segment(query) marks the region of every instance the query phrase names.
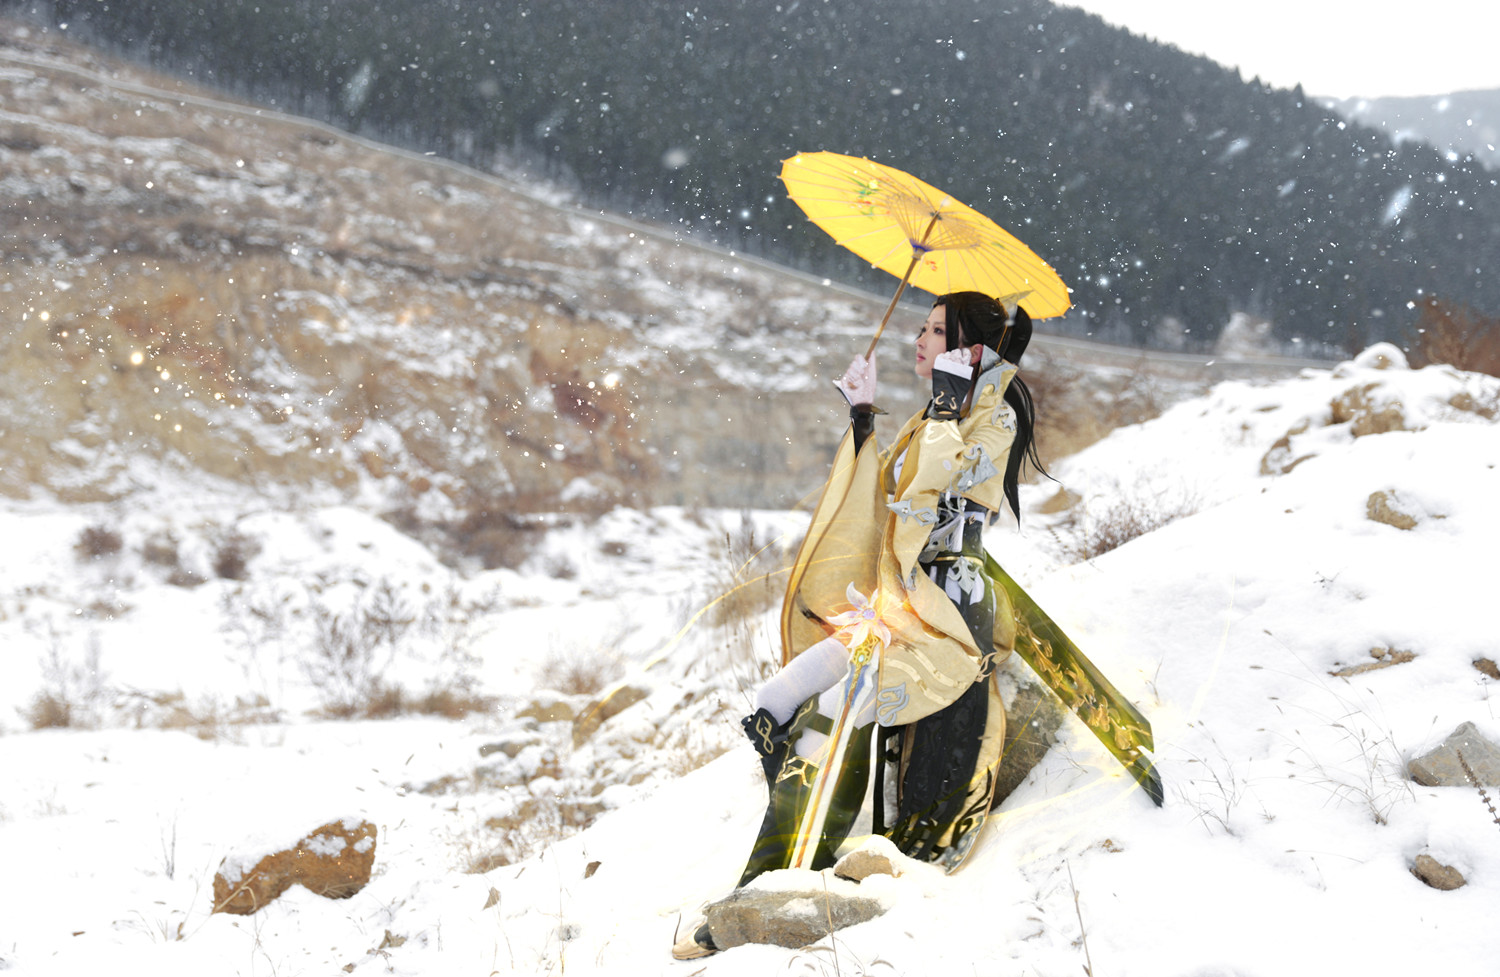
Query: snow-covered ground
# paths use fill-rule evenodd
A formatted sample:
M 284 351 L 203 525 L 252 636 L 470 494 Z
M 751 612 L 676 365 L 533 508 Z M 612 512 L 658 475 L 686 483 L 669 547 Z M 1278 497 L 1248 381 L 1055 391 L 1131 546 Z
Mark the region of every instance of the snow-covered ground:
M 765 786 L 735 723 L 771 652 L 769 609 L 748 625 L 697 612 L 755 546 L 793 543 L 802 517 L 657 509 L 553 526 L 520 570 L 459 576 L 396 530 L 353 508 L 245 508 L 245 499 L 193 487 L 141 511 L 7 505 L 0 518 L 10 557 L 0 569 L 0 629 L 7 679 L 0 691 L 0 970 L 29 975 L 138 974 L 905 974 L 1170 975 L 1495 974 L 1500 954 L 1500 832 L 1472 787 L 1424 788 L 1407 780 L 1404 766 L 1466 721 L 1500 741 L 1500 693 L 1472 661 L 1499 657 L 1488 610 L 1499 543 L 1500 382 L 1439 367 L 1376 369 L 1372 356 L 1270 385 L 1230 382 L 1071 457 L 1053 474 L 1083 500 L 1082 513 L 1042 515 L 1055 485 L 1029 486 L 1025 524 L 990 529 L 989 548 L 1152 722 L 1168 802 L 1156 809 L 1077 722 L 1067 722 L 1056 747 L 1002 808 L 956 876 L 907 863 L 902 878 L 875 882 L 889 913 L 806 950 L 745 946 L 693 963 L 669 959 L 674 929 L 734 883 L 760 817 Z M 254 916 L 210 915 L 212 874 L 223 857 L 352 814 L 379 825 L 375 878 L 350 900 L 330 901 L 296 887 Z M 311 667 L 336 621 L 406 622 L 392 640 L 369 638 L 374 670 L 414 696 L 441 687 L 494 697 L 493 708 L 461 718 L 315 719 L 307 711 L 334 707 L 329 674 Z M 549 663 L 582 660 L 646 694 L 575 748 L 570 724 L 523 716 Z M 1096 559 L 1069 563 L 1082 535 L 1128 511 L 1189 513 Z M 30 730 L 24 719 L 49 689 L 92 728 Z M 1461 871 L 1469 883 L 1453 892 L 1427 888 L 1409 869 L 1424 852 Z M 249 559 L 241 580 L 222 578 L 213 568 L 232 528 Z M 119 533 L 119 551 L 84 559 L 73 548 L 91 525 Z M 1330 673 L 1377 661 L 1372 649 L 1401 663 L 1340 677 Z M 1408 530 L 1369 518 L 1376 505 L 1414 521 Z M 580 833 L 565 826 L 579 811 L 598 818 Z

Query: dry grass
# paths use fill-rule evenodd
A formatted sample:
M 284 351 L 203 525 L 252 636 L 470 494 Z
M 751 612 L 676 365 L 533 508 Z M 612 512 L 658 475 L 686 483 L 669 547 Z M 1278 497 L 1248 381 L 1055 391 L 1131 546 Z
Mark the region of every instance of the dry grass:
M 780 546 L 759 538 L 753 517 L 746 511 L 736 531 L 723 533 L 708 576 L 706 618 L 709 625 L 725 625 L 755 617 L 778 605 L 783 596 L 787 562 Z

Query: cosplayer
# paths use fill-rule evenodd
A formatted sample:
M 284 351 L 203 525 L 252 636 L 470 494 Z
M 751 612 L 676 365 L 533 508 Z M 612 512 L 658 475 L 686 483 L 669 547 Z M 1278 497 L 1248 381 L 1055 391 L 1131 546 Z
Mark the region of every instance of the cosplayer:
M 1037 467 L 1032 399 L 1015 372 L 1032 334 L 1031 319 L 1021 307 L 1010 317 L 1002 303 L 976 291 L 940 296 L 915 341 L 915 373 L 932 384 L 931 403 L 907 421 L 884 452 L 872 438 L 877 377 L 873 358 L 857 357 L 836 384 L 849 402 L 852 420 L 791 573 L 782 616 L 783 668 L 762 687 L 744 727 L 762 760 L 769 790 L 769 806 L 739 883 L 795 863 L 817 869 L 831 864 L 862 806 L 873 774 L 872 831 L 890 838 L 904 854 L 954 870 L 967 854 L 991 806 L 1006 721 L 993 669 L 1016 643 L 1016 616 L 1008 595 L 987 572 L 980 531 L 1006 504 L 1019 517 L 1017 482 L 1023 460 Z M 861 618 L 882 633 L 872 692 L 846 722 L 854 727 L 845 749 L 831 754 L 830 735 L 843 708 L 852 647 L 844 623 Z M 836 762 L 829 772 L 814 848 L 796 860 L 792 852 L 814 783 L 832 755 Z M 702 956 L 715 950 L 706 924 L 673 949 L 678 958 Z

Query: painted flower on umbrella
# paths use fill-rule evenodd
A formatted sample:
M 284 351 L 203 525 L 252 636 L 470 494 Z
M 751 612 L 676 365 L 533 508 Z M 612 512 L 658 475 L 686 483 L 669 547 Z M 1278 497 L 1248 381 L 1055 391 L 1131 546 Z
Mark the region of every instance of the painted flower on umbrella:
M 888 626 L 881 620 L 881 609 L 885 601 L 882 594 L 877 591 L 873 594 L 873 599 L 867 599 L 851 582 L 846 589 L 846 595 L 853 609 L 828 617 L 829 622 L 839 628 L 846 636 L 848 648 L 855 649 L 873 638 L 879 641 L 882 647 L 888 646 L 891 640 L 891 633 Z

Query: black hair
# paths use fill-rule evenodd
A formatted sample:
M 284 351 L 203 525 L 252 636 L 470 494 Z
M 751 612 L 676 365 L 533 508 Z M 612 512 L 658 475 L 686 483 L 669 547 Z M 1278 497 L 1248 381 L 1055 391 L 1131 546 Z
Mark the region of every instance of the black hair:
M 1013 316 L 1008 315 L 1003 304 L 991 296 L 975 291 L 962 291 L 939 296 L 932 306 L 945 308 L 945 340 L 947 350 L 978 343 L 993 349 L 1005 360 L 1018 366 L 1032 336 L 1032 321 L 1028 313 L 1018 305 Z M 1023 462 L 1042 475 L 1046 476 L 1035 446 L 1035 406 L 1029 390 L 1020 377 L 1016 375 L 1007 387 L 1004 398 L 1015 412 L 1017 429 L 1003 476 L 1004 494 L 1019 524 L 1018 483 Z M 978 376 L 980 366 L 976 364 L 971 384 Z

